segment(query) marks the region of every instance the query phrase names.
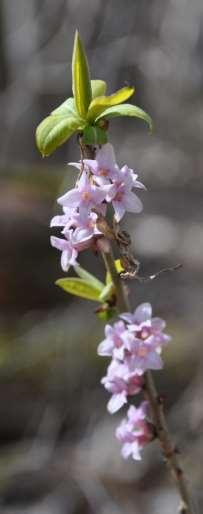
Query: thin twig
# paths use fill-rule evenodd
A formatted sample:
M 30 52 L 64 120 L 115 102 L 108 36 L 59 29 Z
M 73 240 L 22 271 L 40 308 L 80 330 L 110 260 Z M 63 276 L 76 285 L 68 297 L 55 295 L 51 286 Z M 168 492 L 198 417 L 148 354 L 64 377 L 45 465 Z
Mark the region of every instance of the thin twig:
M 142 276 L 138 275 L 139 265 L 136 264 L 135 270 L 131 272 L 125 271 L 127 272 L 121 272 L 120 275 L 121 278 L 126 280 L 127 279 L 135 279 L 142 283 L 148 282 L 153 280 L 157 278 L 164 273 L 173 272 L 179 270 L 181 267 L 182 269 L 182 264 L 178 264 L 174 266 L 160 269 L 159 271 L 151 275 L 146 276 Z

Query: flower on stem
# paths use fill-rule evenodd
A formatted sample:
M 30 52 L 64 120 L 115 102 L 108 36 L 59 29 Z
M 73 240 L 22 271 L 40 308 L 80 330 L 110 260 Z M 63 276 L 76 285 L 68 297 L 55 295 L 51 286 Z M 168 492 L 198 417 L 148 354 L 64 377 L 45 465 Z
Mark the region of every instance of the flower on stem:
M 142 303 L 135 309 L 134 313 L 122 313 L 119 317 L 127 323 L 128 329 L 134 336 L 147 344 L 149 344 L 160 352 L 162 346 L 170 341 L 171 337 L 163 332 L 165 328 L 166 324 L 164 320 L 160 318 L 156 317 L 152 318 L 152 306 L 148 303 Z
M 98 187 L 91 183 L 86 172 L 84 170 L 81 176 L 77 183 L 77 186 L 66 193 L 58 199 L 58 203 L 66 207 L 70 208 L 79 209 L 79 212 L 84 213 L 85 209 L 89 211 L 92 208 L 96 208 L 101 205 L 104 200 L 106 196 L 107 192 L 106 186 Z
M 74 230 L 73 235 L 73 239 L 75 247 L 80 251 L 84 249 L 89 247 L 94 237 L 101 235 L 100 231 L 97 227 L 97 221 L 98 217 L 96 213 L 92 212 L 84 211 L 83 213 L 77 212 L 73 213 L 72 217 L 69 220 L 64 227 L 62 233 L 65 237 L 73 227 Z
M 119 410 L 127 401 L 127 397 L 139 393 L 143 385 L 143 379 L 135 373 L 130 373 L 127 366 L 123 363 L 116 360 L 112 360 L 107 370 L 107 374 L 101 381 L 105 388 L 108 392 L 112 393 L 112 396 L 108 403 L 107 407 L 108 411 L 112 414 Z
M 65 213 L 61 215 L 57 215 L 52 218 L 50 222 L 50 227 L 63 227 L 68 223 L 70 219 L 72 219 L 74 215 L 77 211 L 73 209 L 68 209 L 70 208 L 63 207 L 63 212 Z
M 106 338 L 99 344 L 98 349 L 98 355 L 103 356 L 113 356 L 117 358 L 123 359 L 124 355 L 124 343 L 123 336 L 126 332 L 125 322 L 121 321 L 118 321 L 112 326 L 108 324 L 105 327 L 105 334 Z
M 156 318 L 152 318 L 152 310 L 151 305 L 147 303 L 143 303 L 135 310 L 134 314 L 126 313 L 120 315 L 121 320 L 116 322 L 113 326 L 107 324 L 105 328 L 105 338 L 98 347 L 98 354 L 102 356 L 111 356 L 115 359 L 125 362 L 128 367 L 130 373 L 135 372 L 139 375 L 143 374 L 148 369 L 160 369 L 163 365 L 160 355 L 163 345 L 170 341 L 170 337 L 162 331 L 165 327 L 164 319 Z
M 61 257 L 61 266 L 64 271 L 68 271 L 68 270 L 71 265 L 74 266 L 78 265 L 77 259 L 78 253 L 71 240 L 71 235 L 73 234 L 70 234 L 70 239 L 63 239 L 53 236 L 52 235 L 50 239 L 51 241 L 51 245 L 56 248 L 62 252 Z
M 142 375 L 145 371 L 150 370 L 155 370 L 163 368 L 163 362 L 156 347 L 150 339 L 146 342 L 142 342 L 136 341 L 134 346 L 133 351 L 126 356 L 126 362 L 128 366 L 130 372 L 135 371 L 138 375 Z
M 97 220 L 97 213 L 85 211 L 82 216 L 80 212 L 73 211 L 71 216 L 70 211 L 62 216 L 55 216 L 52 221 L 52 226 L 64 226 L 62 233 L 66 239 L 62 239 L 51 235 L 51 245 L 56 248 L 62 251 L 61 264 L 63 270 L 67 272 L 71 265 L 74 266 L 78 264 L 76 260 L 79 252 L 90 247 L 93 241 L 94 237 L 101 235 L 101 232 L 97 228 L 96 224 Z
M 127 210 L 129 212 L 139 213 L 143 210 L 143 205 L 141 201 L 136 194 L 132 192 L 132 188 L 137 187 L 136 175 L 133 179 L 132 172 L 126 165 L 118 171 L 117 175 L 113 181 L 112 186 L 107 194 L 106 198 L 107 202 L 112 202 L 113 207 L 115 212 L 115 219 L 118 223 L 122 218 Z M 139 188 L 144 187 L 139 181 L 138 185 Z
M 116 162 L 115 155 L 113 147 L 109 142 L 96 151 L 96 156 L 95 160 L 88 159 L 84 159 L 84 163 L 90 170 L 93 175 L 95 182 L 99 185 L 103 185 L 111 183 L 117 176 L 119 168 Z
M 134 406 L 130 406 L 127 413 L 127 418 L 123 419 L 119 425 L 116 430 L 116 436 L 119 441 L 123 444 L 121 452 L 122 456 L 126 459 L 131 455 L 134 460 L 140 460 L 141 458 L 140 452 L 146 444 L 152 440 L 153 436 L 150 424 L 148 420 L 148 413 L 149 407 L 148 402 L 143 402 L 138 409 Z

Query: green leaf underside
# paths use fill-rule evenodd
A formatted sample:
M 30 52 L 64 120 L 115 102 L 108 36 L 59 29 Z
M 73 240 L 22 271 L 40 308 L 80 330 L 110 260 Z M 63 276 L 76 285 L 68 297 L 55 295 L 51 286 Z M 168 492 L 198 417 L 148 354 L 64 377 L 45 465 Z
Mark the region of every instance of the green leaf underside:
M 77 110 L 80 116 L 85 117 L 88 110 L 89 105 L 92 99 L 92 93 L 90 80 L 90 76 L 87 58 L 81 41 L 79 36 L 78 31 L 76 31 L 74 43 L 72 62 L 72 77 L 73 93 L 76 105 Z
M 93 275 L 85 270 L 85 269 L 78 265 L 79 266 L 75 266 L 75 271 L 81 279 L 85 280 L 87 282 L 91 285 L 96 289 L 97 289 L 100 294 L 105 286 L 105 284 L 104 284 Z
M 141 119 L 145 121 L 149 126 L 149 127 L 151 131 L 153 126 L 151 117 L 144 111 L 140 108 L 136 106 L 129 104 L 124 104 L 122 105 L 114 106 L 107 109 L 100 115 L 97 117 L 96 122 L 103 118 L 108 119 L 115 117 L 121 116 L 125 116 L 136 117 Z
M 83 143 L 87 145 L 101 145 L 107 143 L 108 139 L 107 136 L 107 132 L 103 129 L 99 127 L 88 126 L 87 128 L 86 126 L 83 132 Z
M 115 290 L 114 284 L 111 282 L 104 286 L 104 287 L 99 297 L 99 300 L 102 302 L 104 302 L 111 298 L 111 297 Z
M 66 99 L 63 103 L 51 112 L 51 115 L 58 115 L 70 117 L 74 117 L 82 122 L 83 121 L 84 123 L 84 121 L 79 115 L 77 111 L 74 98 L 70 97 L 71 98 Z
M 107 86 L 106 82 L 102 80 L 91 80 L 92 98 L 95 99 L 97 97 L 101 97 L 99 96 L 105 95 Z
M 100 297 L 100 291 L 88 282 L 80 278 L 61 278 L 63 279 L 58 279 L 55 283 L 65 291 L 70 294 L 81 297 L 86 299 L 100 302 L 99 295 Z
M 57 148 L 70 138 L 74 132 L 80 128 L 80 123 L 76 118 L 72 117 L 66 117 L 52 114 L 43 120 L 37 128 L 36 133 L 36 140 L 37 146 L 43 156 L 47 156 L 51 154 Z
M 92 121 L 96 119 L 104 110 L 112 106 L 114 106 L 126 101 L 127 99 L 131 97 L 134 92 L 134 88 L 130 87 L 124 87 L 113 94 L 109 96 L 101 96 L 94 99 L 92 101 L 89 106 L 88 113 L 88 119 Z

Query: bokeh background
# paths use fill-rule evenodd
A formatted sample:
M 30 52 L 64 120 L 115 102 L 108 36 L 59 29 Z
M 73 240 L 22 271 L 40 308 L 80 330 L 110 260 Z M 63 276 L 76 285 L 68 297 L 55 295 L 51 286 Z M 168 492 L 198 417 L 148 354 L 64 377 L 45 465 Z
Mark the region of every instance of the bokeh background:
M 120 164 L 127 163 L 139 172 L 139 177 L 147 185 L 147 192 L 143 193 L 144 211 L 140 216 L 126 216 L 123 226 L 131 233 L 135 253 L 140 262 L 142 276 L 153 273 L 164 267 L 183 263 L 183 268 L 142 285 L 135 282 L 131 284 L 131 296 L 134 307 L 141 301 L 151 301 L 157 314 L 167 319 L 168 330 L 173 336 L 173 341 L 165 352 L 165 370 L 155 374 L 157 385 L 166 398 L 166 412 L 175 441 L 181 451 L 198 512 L 203 508 L 202 482 L 203 476 L 203 328 L 202 320 L 203 252 L 203 177 L 202 173 L 203 85 L 203 0 L 0 0 L 0 101 L 1 123 L 0 152 L 0 201 L 1 223 L 0 263 L 0 513 L 5 514 L 132 514 L 171 514 L 177 510 L 177 495 L 155 442 L 147 448 L 141 463 L 125 462 L 121 460 L 119 444 L 113 436 L 121 415 L 109 416 L 106 411 L 107 395 L 99 383 L 108 363 L 97 356 L 97 345 L 102 337 L 103 327 L 94 314 L 95 305 L 89 302 L 76 301 L 54 285 L 55 279 L 63 275 L 59 263 L 59 255 L 49 244 L 49 220 L 57 212 L 56 199 L 75 179 L 74 171 L 66 163 L 78 159 L 78 147 L 73 139 L 48 159 L 42 160 L 35 146 L 34 135 L 37 124 L 56 106 L 71 94 L 71 55 L 75 27 L 79 29 L 87 50 L 93 78 L 101 78 L 108 82 L 110 92 L 126 84 L 133 84 L 137 88 L 134 102 L 150 113 L 154 120 L 155 129 L 152 136 L 140 120 L 115 120 L 111 123 L 110 134 Z M 103 277 L 101 261 L 87 253 L 81 259 L 82 265 Z

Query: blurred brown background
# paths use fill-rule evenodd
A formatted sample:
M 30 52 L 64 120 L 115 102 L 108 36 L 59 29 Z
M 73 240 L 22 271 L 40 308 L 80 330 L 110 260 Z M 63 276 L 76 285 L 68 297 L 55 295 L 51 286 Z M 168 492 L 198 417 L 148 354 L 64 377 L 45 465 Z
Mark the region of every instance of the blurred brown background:
M 74 171 L 65 164 L 78 158 L 77 144 L 73 139 L 48 159 L 42 160 L 35 147 L 34 134 L 37 124 L 58 104 L 71 94 L 71 55 L 75 27 L 79 29 L 87 50 L 93 78 L 101 78 L 108 82 L 110 92 L 128 83 L 136 86 L 134 102 L 150 113 L 154 120 L 155 130 L 151 136 L 141 121 L 115 120 L 111 122 L 110 134 L 120 164 L 127 163 L 139 172 L 139 177 L 147 185 L 147 192 L 143 193 L 144 211 L 139 217 L 126 216 L 124 224 L 132 235 L 135 252 L 142 265 L 141 274 L 153 273 L 164 267 L 182 263 L 182 269 L 145 284 L 131 283 L 132 301 L 135 307 L 141 301 L 151 301 L 157 314 L 167 319 L 168 329 L 174 340 L 165 352 L 165 370 L 155 375 L 159 390 L 165 394 L 168 420 L 176 442 L 183 452 L 185 466 L 200 513 L 203 506 L 202 488 L 203 470 L 203 348 L 202 344 L 203 226 L 203 177 L 202 173 L 203 83 L 203 0 L 19 0 L 0 0 L 0 99 L 1 121 L 0 156 L 0 209 L 1 215 L 0 280 L 0 511 L 4 514 L 121 514 L 171 514 L 176 512 L 177 498 L 175 490 L 166 470 L 156 443 L 146 448 L 142 463 L 124 462 L 120 456 L 120 448 L 114 437 L 114 429 L 120 418 L 119 414 L 112 417 L 106 413 L 107 396 L 99 382 L 108 363 L 96 355 L 97 344 L 102 339 L 103 325 L 95 317 L 93 303 L 76 301 L 54 286 L 55 279 L 63 275 L 59 265 L 59 255 L 49 244 L 49 219 L 57 212 L 56 197 L 74 181 Z M 86 253 L 81 260 L 82 264 L 102 277 L 102 266 L 98 259 Z

